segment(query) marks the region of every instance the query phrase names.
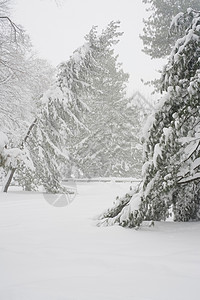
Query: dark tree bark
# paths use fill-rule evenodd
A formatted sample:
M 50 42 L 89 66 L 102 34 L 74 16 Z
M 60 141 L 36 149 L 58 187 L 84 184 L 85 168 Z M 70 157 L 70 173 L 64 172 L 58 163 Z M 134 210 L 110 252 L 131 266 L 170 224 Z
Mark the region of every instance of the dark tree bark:
M 2 192 L 7 192 L 12 180 L 13 176 L 15 172 L 16 168 L 10 168 L 7 175 L 5 180 L 5 184 L 3 186 Z

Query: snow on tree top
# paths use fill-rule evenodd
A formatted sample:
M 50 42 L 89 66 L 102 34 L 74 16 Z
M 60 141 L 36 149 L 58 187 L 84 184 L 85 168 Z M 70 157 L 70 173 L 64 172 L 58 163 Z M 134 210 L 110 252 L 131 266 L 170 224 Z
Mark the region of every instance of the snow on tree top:
M 80 47 L 74 51 L 72 58 L 76 64 L 78 64 L 82 61 L 80 60 L 83 60 L 89 51 L 90 49 L 90 43 L 86 42 L 88 43 L 86 43 L 81 47 Z
M 174 16 L 171 22 L 170 27 L 171 29 L 173 26 L 177 27 L 179 23 L 180 18 L 183 17 L 184 13 L 182 12 L 178 13 L 175 17 Z

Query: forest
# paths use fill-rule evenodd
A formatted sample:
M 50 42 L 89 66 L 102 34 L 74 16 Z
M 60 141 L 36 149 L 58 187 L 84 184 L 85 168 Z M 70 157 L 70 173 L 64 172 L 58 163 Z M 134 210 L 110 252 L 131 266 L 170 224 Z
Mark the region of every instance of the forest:
M 147 12 L 140 37 L 143 53 L 152 60 L 161 59 L 165 62 L 163 69 L 158 72 L 160 76 L 143 82 L 153 90 L 152 98 L 145 95 L 144 90 L 135 90 L 132 94 L 128 93 L 128 85 L 133 78 L 125 69 L 116 50 L 126 34 L 122 22 L 112 18 L 101 29 L 99 24 L 92 24 L 79 46 L 56 67 L 37 53 L 26 28 L 17 23 L 12 12 L 16 0 L 0 0 L 0 216 L 0 300 L 179 300 L 198 299 L 200 271 L 200 61 L 200 0 L 124 0 L 114 1 L 46 0 L 30 0 L 29 4 L 34 13 L 33 5 L 40 4 L 47 8 L 53 3 L 67 17 L 68 10 L 74 21 L 79 33 L 82 26 L 80 14 L 85 20 L 98 13 L 102 19 L 113 11 L 126 12 L 126 18 L 132 17 L 133 10 L 139 13 L 141 2 Z M 60 28 L 55 16 L 51 21 L 56 29 L 64 32 L 63 37 L 67 39 L 73 26 Z M 41 16 L 49 13 L 48 9 L 35 13 L 34 28 Z M 130 61 L 136 56 L 136 39 L 129 40 L 134 49 Z M 26 0 L 19 0 L 28 19 Z M 52 32 L 45 38 L 50 39 L 57 45 L 56 38 Z M 66 12 L 63 3 L 68 6 Z M 137 56 L 138 63 L 143 64 Z

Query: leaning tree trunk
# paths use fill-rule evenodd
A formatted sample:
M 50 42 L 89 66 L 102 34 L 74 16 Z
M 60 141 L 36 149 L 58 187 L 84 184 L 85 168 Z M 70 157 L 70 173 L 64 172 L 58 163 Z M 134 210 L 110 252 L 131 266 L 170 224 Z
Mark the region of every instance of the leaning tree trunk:
M 4 182 L 2 189 L 2 192 L 7 192 L 10 185 L 15 172 L 17 168 L 12 168 L 12 166 L 9 170 Z M 22 148 L 25 142 L 26 144 L 26 142 L 30 135 L 32 130 L 36 124 L 37 122 L 37 117 L 32 124 L 31 124 L 23 141 L 21 146 Z
M 3 192 L 7 192 L 12 180 L 13 176 L 15 172 L 16 168 L 10 168 L 3 184 L 2 191 Z

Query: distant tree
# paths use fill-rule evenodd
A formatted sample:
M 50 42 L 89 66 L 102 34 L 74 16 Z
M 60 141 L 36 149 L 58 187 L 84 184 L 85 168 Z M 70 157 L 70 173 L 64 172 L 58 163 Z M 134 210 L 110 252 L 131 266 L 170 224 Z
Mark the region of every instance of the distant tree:
M 151 107 L 144 107 L 143 103 L 137 102 L 137 93 L 133 97 L 129 98 L 124 97 L 116 103 L 111 101 L 105 95 L 105 100 L 103 101 L 99 98 L 96 106 L 95 104 L 90 117 L 88 120 L 88 127 L 91 131 L 85 134 L 85 138 L 76 144 L 77 156 L 78 159 L 76 163 L 81 170 L 81 175 L 87 177 L 108 177 L 112 176 L 117 177 L 141 177 L 142 157 L 142 146 L 141 142 L 142 128 L 148 113 L 151 112 Z
M 128 164 L 129 168 L 124 175 L 128 177 L 135 177 L 141 178 L 142 165 L 143 161 L 142 157 L 143 149 L 142 142 L 143 128 L 148 116 L 154 111 L 154 107 L 150 103 L 141 93 L 137 91 L 128 99 L 128 104 L 125 111 L 126 118 L 130 121 L 128 123 L 126 119 L 127 130 L 129 134 L 128 138 L 124 141 L 127 146 L 126 157 Z
M 156 111 L 148 122 L 146 132 L 144 148 L 145 160 L 143 167 L 143 180 L 141 188 L 133 194 L 132 192 L 117 201 L 116 205 L 102 216 L 104 222 L 110 224 L 116 222 L 123 226 L 135 227 L 140 225 L 143 220 L 165 220 L 172 211 L 174 221 L 179 221 L 200 220 L 200 161 L 199 157 L 200 151 L 200 68 L 200 13 L 189 8 L 186 13 L 182 13 L 175 17 L 172 24 L 171 30 L 185 31 L 185 34 L 176 42 L 162 76 L 162 90 L 167 93 L 160 102 Z
M 195 10 L 200 10 L 200 0 L 162 0 L 164 1 L 156 0 L 144 0 L 142 1 L 149 6 L 147 10 L 151 13 L 149 17 L 144 21 L 144 25 L 143 34 L 141 37 L 144 47 L 144 52 L 149 55 L 153 58 L 160 58 L 165 57 L 170 54 L 172 48 L 174 44 L 178 37 L 182 36 L 182 32 L 177 32 L 170 35 L 169 32 L 169 27 L 174 16 L 190 7 Z
M 140 139 L 134 140 L 136 136 L 136 132 L 140 126 L 137 113 L 132 106 L 128 108 L 129 99 L 125 97 L 128 74 L 124 73 L 121 64 L 118 63 L 118 57 L 114 53 L 114 45 L 119 42 L 119 38 L 122 34 L 119 30 L 119 22 L 111 22 L 106 30 L 102 31 L 101 35 L 98 35 L 96 26 L 92 29 L 86 39 L 95 44 L 99 44 L 101 48 L 101 52 L 95 52 L 94 55 L 96 63 L 96 73 L 92 80 L 93 87 L 96 92 L 93 96 L 86 99 L 86 102 L 90 109 L 86 116 L 85 122 L 89 131 L 82 132 L 74 144 L 75 148 L 76 158 L 74 163 L 79 166 L 82 176 L 91 177 L 120 176 L 135 176 L 131 166 L 136 162 L 131 155 L 136 153 L 131 152 L 134 143 Z

